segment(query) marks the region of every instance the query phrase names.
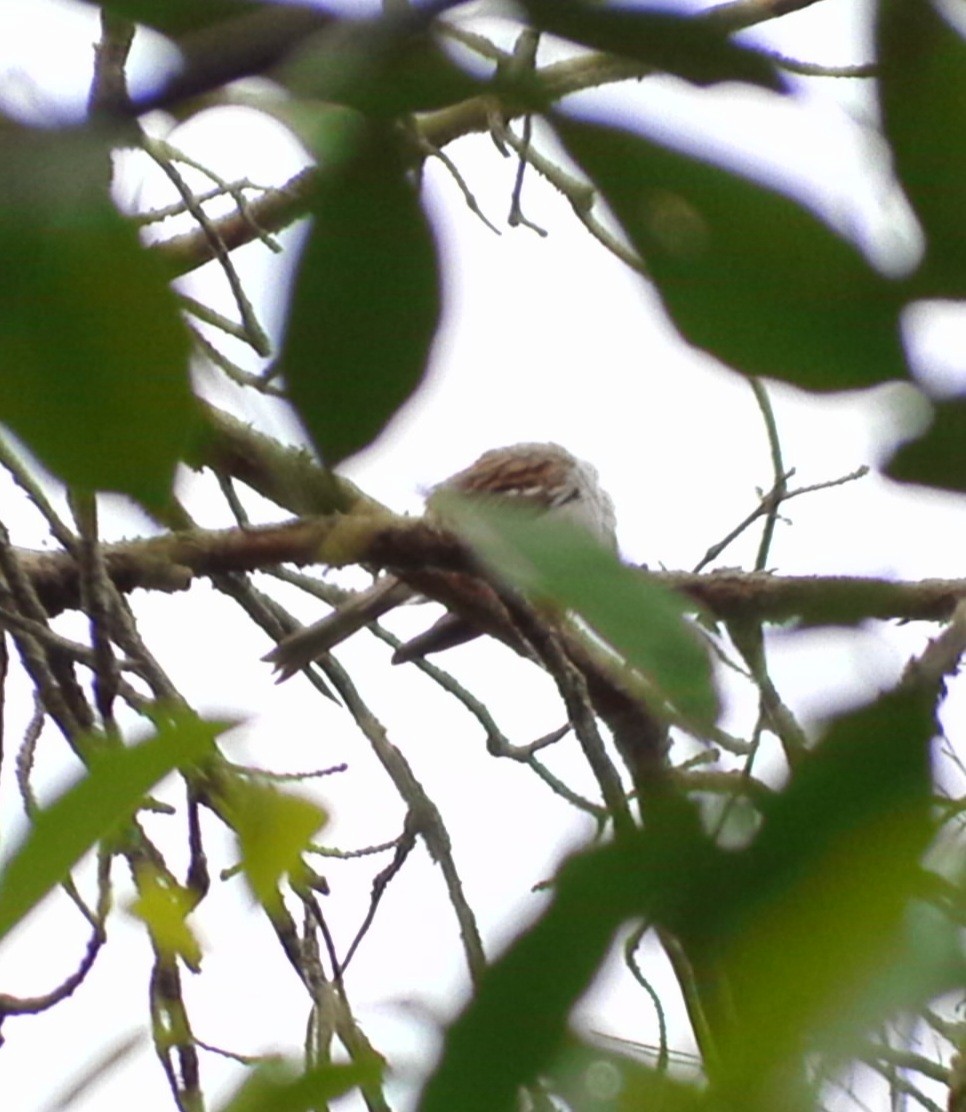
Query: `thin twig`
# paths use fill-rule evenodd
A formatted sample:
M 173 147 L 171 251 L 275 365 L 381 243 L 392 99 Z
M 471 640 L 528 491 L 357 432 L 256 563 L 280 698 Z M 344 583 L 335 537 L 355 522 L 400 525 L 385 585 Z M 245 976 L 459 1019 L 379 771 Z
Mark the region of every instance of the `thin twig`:
M 239 182 L 232 182 L 220 176 L 207 165 L 192 157 L 165 140 L 154 140 L 173 162 L 180 162 L 208 178 L 215 184 L 215 190 L 205 194 L 192 194 L 192 201 L 196 204 L 225 195 L 230 196 L 236 207 L 238 214 L 247 221 L 255 233 L 258 240 L 276 254 L 282 253 L 283 249 L 280 243 L 260 227 L 252 215 L 250 203 L 245 195 L 245 189 L 256 190 L 263 194 L 268 192 L 268 187 L 254 185 L 246 179 Z M 194 213 L 194 206 L 182 201 L 183 211 Z
M 791 58 L 777 51 L 763 50 L 759 47 L 759 52 L 787 71 L 805 76 L 831 78 L 870 79 L 879 76 L 880 68 L 876 63 L 865 63 L 837 66 L 831 66 Z
M 270 340 L 259 323 L 232 261 L 227 245 L 223 242 L 216 224 L 210 219 L 202 206 L 197 202 L 180 172 L 175 168 L 169 146 L 164 143 L 145 136 L 142 141 L 143 148 L 167 176 L 207 238 L 213 253 L 226 277 L 241 318 L 245 339 L 257 354 L 267 356 L 271 350 Z
M 530 144 L 517 137 L 508 125 L 499 132 L 503 141 L 528 163 L 560 192 L 570 204 L 574 213 L 589 232 L 613 255 L 632 269 L 646 277 L 647 272 L 643 262 L 638 255 L 596 217 L 594 210 L 597 193 L 592 185 L 568 173 Z
M 423 136 L 417 135 L 417 144 L 427 157 L 431 157 L 439 160 L 449 173 L 459 189 L 469 210 L 481 220 L 485 226 L 497 235 L 501 235 L 500 229 L 488 219 L 482 210 L 475 196 L 454 162 L 443 150 L 434 146 Z
M 711 546 L 693 569 L 694 574 L 699 573 L 752 524 L 758 519 L 770 511 L 775 495 L 774 489 L 761 496 L 758 506 L 720 541 Z M 787 502 L 794 498 L 839 486 L 863 478 L 870 470 L 865 464 L 853 471 L 834 479 L 798 488 L 790 491 L 786 490 L 782 498 L 782 502 Z M 784 474 L 783 483 L 787 484 L 787 480 L 796 473 L 793 469 Z
M 624 946 L 624 962 L 634 978 L 650 998 L 658 1025 L 658 1048 L 655 1069 L 660 1075 L 668 1070 L 669 1058 L 667 1024 L 663 1005 L 657 992 L 649 980 L 644 976 L 637 959 L 637 950 L 648 928 L 648 924 L 640 924 L 628 937 Z
M 750 376 L 748 381 L 760 409 L 766 428 L 773 473 L 772 489 L 765 507 L 765 523 L 754 567 L 756 571 L 764 570 L 767 565 L 771 543 L 781 504 L 787 495 L 787 481 L 788 475 L 783 464 L 781 445 L 774 412 L 769 395 L 764 385 L 757 376 Z
M 89 493 L 69 492 L 69 500 L 80 540 L 78 549 L 81 596 L 81 608 L 88 617 L 94 662 L 93 683 L 95 703 L 104 729 L 115 729 L 113 707 L 119 689 L 121 674 L 111 641 L 112 611 L 121 598 L 109 579 L 98 538 L 98 518 L 96 497 Z
M 407 816 L 406 826 L 402 834 L 396 841 L 394 855 L 389 864 L 374 877 L 372 882 L 370 901 L 366 914 L 338 968 L 338 974 L 341 978 L 373 922 L 380 903 L 391 881 L 400 874 L 402 868 L 415 846 L 419 825 L 418 821 L 410 821 L 411 816 Z
M 628 833 L 634 826 L 623 785 L 615 767 L 605 749 L 592 707 L 585 677 L 563 650 L 555 635 L 536 615 L 531 607 L 518 598 L 507 595 L 505 599 L 516 623 L 529 643 L 536 649 L 541 661 L 556 683 L 568 714 L 568 718 L 601 792 L 601 796 L 619 834 Z
M 229 194 L 237 202 L 238 195 L 243 195 L 244 191 L 252 191 L 264 194 L 271 191 L 271 186 L 257 185 L 245 177 L 222 185 L 216 185 L 211 190 L 193 193 L 195 202 L 203 204 Z M 186 214 L 190 211 L 184 201 L 178 201 L 166 206 L 151 209 L 134 214 L 131 219 L 140 226 L 147 226 Z M 277 253 L 281 248 L 277 241 L 272 240 L 268 245 Z M 210 175 L 211 171 L 206 167 L 198 165 L 200 171 Z
M 438 810 L 419 782 L 402 753 L 391 743 L 384 727 L 362 700 L 349 676 L 337 661 L 333 660 L 333 668 L 330 676 L 340 697 L 407 805 L 410 820 L 418 823 L 418 830 L 432 858 L 440 865 L 449 897 L 457 918 L 467 964 L 473 984 L 478 984 L 486 965 L 485 953 L 474 914 L 465 897 L 462 883 L 454 861 L 448 833 Z
M 211 307 L 183 293 L 178 293 L 177 298 L 182 307 L 200 321 L 213 327 L 237 340 L 248 343 L 248 337 L 246 327 L 231 320 Z
M 351 860 L 375 855 L 397 849 L 401 836 L 383 843 L 354 850 L 345 850 L 310 844 L 306 852 L 326 858 L 341 860 Z
M 281 772 L 224 761 L 224 767 L 239 774 L 253 779 L 270 782 L 303 782 L 310 779 L 316 779 L 345 772 L 349 766 L 344 762 L 324 768 L 301 772 Z
M 0 430 L 0 464 L 7 469 L 16 484 L 23 490 L 30 502 L 43 517 L 54 539 L 69 553 L 76 554 L 77 538 L 56 512 L 45 491 L 31 470 L 17 454 L 6 436 Z

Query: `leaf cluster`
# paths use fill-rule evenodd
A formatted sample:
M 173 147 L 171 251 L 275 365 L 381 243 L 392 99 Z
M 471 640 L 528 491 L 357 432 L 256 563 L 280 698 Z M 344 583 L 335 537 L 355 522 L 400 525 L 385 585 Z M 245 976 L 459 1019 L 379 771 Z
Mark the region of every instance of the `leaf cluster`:
M 3 603 L 43 706 L 87 765 L 82 779 L 33 821 L 30 835 L 0 873 L 0 937 L 15 926 L 91 847 L 128 858 L 156 958 L 154 1010 L 171 1043 L 158 1049 L 180 1108 L 202 1107 L 189 1069 L 176 1079 L 171 1048 L 193 1049 L 176 973 L 202 956 L 187 919 L 207 889 L 201 853 L 185 885 L 160 866 L 135 817 L 155 782 L 180 768 L 192 795 L 237 832 L 240 868 L 321 1015 L 321 958 L 295 930 L 281 893 L 287 883 L 311 917 L 318 882 L 304 860 L 325 813 L 302 796 L 231 773 L 214 750 L 214 728 L 179 710 L 143 745 L 121 744 L 111 708 L 118 696 L 147 711 L 125 688 L 109 644 L 121 645 L 159 701 L 172 692 L 133 634 L 98 551 L 94 492 L 122 491 L 167 523 L 186 521 L 171 492 L 176 468 L 186 461 L 265 491 L 297 513 L 309 508 L 278 479 L 293 458 L 225 422 L 192 392 L 188 359 L 206 349 L 195 328 L 198 311 L 171 292 L 171 278 L 215 257 L 233 282 L 231 249 L 310 216 L 292 288 L 283 342 L 267 372 L 247 377 L 223 359 L 221 368 L 248 387 L 282 395 L 308 431 L 322 461 L 316 509 L 351 510 L 362 499 L 331 476 L 331 467 L 373 442 L 422 382 L 439 328 L 446 267 L 417 187 L 419 167 L 458 135 L 483 128 L 565 189 L 579 218 L 610 246 L 597 219 L 604 205 L 620 227 L 622 255 L 653 284 L 683 339 L 739 371 L 826 392 L 909 378 L 901 321 L 912 304 L 966 294 L 962 215 L 966 176 L 966 41 L 931 0 L 879 0 L 875 14 L 875 63 L 883 142 L 923 234 L 922 256 L 884 274 L 847 235 L 788 193 L 688 151 L 672 137 L 575 117 L 558 102 L 581 87 L 664 72 L 703 88 L 739 81 L 777 98 L 792 95 L 788 76 L 773 57 L 732 37 L 750 21 L 748 4 L 733 2 L 699 16 L 572 0 L 523 0 L 528 24 L 512 53 L 463 35 L 446 22 L 448 3 L 388 5 L 380 18 L 347 20 L 322 5 L 105 1 L 92 118 L 82 126 L 35 128 L 4 119 L 0 128 L 0 252 L 5 262 L 0 314 L 0 418 L 72 492 L 76 533 L 62 543 L 77 562 L 94 632 L 90 653 L 74 655 L 43 628 L 44 610 L 19 582 L 6 538 L 0 538 Z M 575 627 L 538 641 L 536 655 L 555 678 L 605 801 L 587 806 L 615 835 L 564 864 L 547 911 L 486 970 L 437 812 L 336 663 L 326 674 L 410 808 L 393 867 L 399 868 L 418 832 L 452 886 L 476 994 L 447 1032 L 442 1057 L 420 1100 L 424 1112 L 496 1112 L 524 1099 L 588 1110 L 812 1108 L 824 1083 L 891 1017 L 962 985 L 964 971 L 955 940 L 962 890 L 923 864 L 948 820 L 934 799 L 932 751 L 943 678 L 955 665 L 923 669 L 869 707 L 841 717 L 810 747 L 789 727 L 767 678 L 760 621 L 730 631 L 762 694 L 763 726 L 781 737 L 789 763 L 787 784 L 759 800 L 744 844 L 728 848 L 685 783 L 667 766 L 649 779 L 628 755 L 643 724 L 626 709 L 646 707 L 668 725 L 714 739 L 718 709 L 705 637 L 677 594 L 641 579 L 579 534 L 468 508 L 460 536 L 524 629 L 539 636 L 545 602 L 575 615 Z M 284 93 L 271 109 L 306 144 L 317 164 L 297 180 L 248 200 L 247 187 L 211 181 L 239 203 L 229 216 L 212 217 L 186 186 L 174 154 L 143 139 L 136 121 L 151 108 L 188 118 L 246 75 L 268 76 Z M 567 1017 L 628 925 L 652 929 L 676 954 L 705 1074 L 701 1085 L 573 1038 Z M 325 1001 L 353 1065 L 258 1069 L 227 1108 L 313 1108 L 358 1085 L 369 1107 L 385 1108 L 377 1058 L 350 1016 L 339 962 L 331 952 Z M 199 231 L 149 247 L 110 199 L 111 152 L 139 144 L 167 169 Z M 966 490 L 966 414 L 956 399 L 936 401 L 933 427 L 891 462 L 895 478 Z M 172 39 L 185 63 L 161 88 L 132 100 L 123 79 L 132 20 Z M 533 147 L 528 121 L 539 114 L 578 169 L 579 181 L 554 170 Z M 226 574 L 214 580 L 277 634 L 288 619 Z M 629 767 L 632 794 L 600 758 L 594 712 L 607 722 Z M 578 47 L 573 62 L 538 66 L 535 42 L 550 33 Z M 263 356 L 267 344 L 237 283 L 238 335 Z M 88 708 L 64 659 L 87 665 L 98 679 Z M 487 79 L 460 63 L 453 41 L 495 63 Z

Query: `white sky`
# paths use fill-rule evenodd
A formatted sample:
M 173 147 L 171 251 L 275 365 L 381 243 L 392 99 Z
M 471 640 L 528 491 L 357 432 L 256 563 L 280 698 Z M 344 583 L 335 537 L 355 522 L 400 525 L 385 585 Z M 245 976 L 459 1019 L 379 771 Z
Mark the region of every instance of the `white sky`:
M 378 444 L 345 467 L 350 476 L 396 510 L 419 510 L 420 491 L 492 446 L 522 440 L 555 439 L 595 464 L 616 502 L 625 557 L 671 568 L 690 567 L 749 511 L 771 479 L 765 432 L 750 391 L 739 377 L 682 343 L 645 285 L 585 234 L 561 199 L 530 172 L 524 195 L 525 212 L 551 234 L 505 228 L 498 238 L 469 212 L 445 170 L 428 166 L 426 192 L 446 263 L 446 314 L 426 383 Z M 389 666 L 386 652 L 362 635 L 340 654 L 445 815 L 463 876 L 491 953 L 543 905 L 529 890 L 589 830 L 522 769 L 487 757 L 479 728 L 423 677 Z M 280 769 L 307 769 L 349 760 L 350 773 L 316 788 L 334 813 L 324 841 L 350 849 L 396 836 L 401 809 L 341 710 L 315 698 L 302 678 L 276 689 L 259 657 L 267 646 L 228 603 L 200 585 L 187 596 L 137 598 L 143 631 L 178 684 L 200 709 L 249 719 L 229 748 L 237 758 Z M 696 92 L 656 78 L 637 87 L 601 90 L 580 102 L 596 113 L 630 112 L 645 125 L 685 128 L 695 144 L 792 187 L 880 257 L 903 219 L 868 127 L 875 116 L 868 86 L 846 81 L 796 81 L 796 97 L 780 104 L 754 91 Z M 963 500 L 872 477 L 792 502 L 776 537 L 770 564 L 782 572 L 880 574 L 911 578 L 962 574 Z M 453 919 L 438 876 L 421 850 L 393 886 L 349 974 L 349 992 L 368 1035 L 404 1068 L 424 1069 L 434 1019 L 451 1012 L 465 983 Z M 238 882 L 218 883 L 196 918 L 208 950 L 201 978 L 185 977 L 189 1009 L 198 1037 L 243 1053 L 300 1047 L 307 1001 L 259 915 L 248 908 Z M 116 915 L 107 952 L 75 998 L 44 1016 L 7 1021 L 0 1084 L 16 1109 L 41 1109 L 114 1040 L 145 1028 L 149 953 L 145 940 Z M 95 23 L 72 4 L 41 0 L 0 0 L 0 93 L 29 112 L 75 114 L 85 95 Z M 819 399 L 776 384 L 772 392 L 786 460 L 801 485 L 832 479 L 883 458 L 909 399 L 895 388 Z M 885 686 L 932 631 L 916 625 L 781 638 L 772 672 L 787 701 L 810 720 Z M 169 138 L 225 175 L 280 183 L 305 161 L 299 146 L 248 110 L 224 110 L 175 131 Z M 530 741 L 562 721 L 548 681 L 495 645 L 479 644 L 454 652 L 444 664 L 489 702 L 511 740 Z M 0 953 L 0 990 L 25 994 L 44 993 L 75 967 L 87 935 L 58 895 Z M 828 0 L 749 36 L 798 58 L 835 64 L 869 60 L 864 4 Z M 73 1107 L 79 1112 L 134 1105 L 142 1112 L 167 1112 L 171 1101 L 145 1037 L 128 1063 Z M 588 1026 L 644 1041 L 654 1037 L 649 1003 L 615 964 L 581 1011 Z M 484 136 L 448 148 L 490 220 L 503 224 L 515 169 Z M 961 314 L 921 311 L 913 339 L 918 365 L 947 386 L 964 383 Z M 387 860 L 325 865 L 334 889 L 324 908 L 343 947 L 366 909 L 369 879 Z M 255 244 L 236 257 L 268 328 L 278 334 L 280 265 Z M 265 401 L 221 388 L 215 400 L 279 436 L 293 433 Z M 205 525 L 228 524 L 210 482 L 190 476 L 183 485 L 193 511 Z M 58 739 L 44 736 L 37 781 L 47 793 L 71 771 Z M 186 282 L 192 293 L 231 313 L 223 281 L 208 268 Z M 149 827 L 176 856 L 184 833 L 181 818 L 152 818 Z M 212 820 L 206 823 L 214 872 L 233 861 L 233 849 Z M 569 742 L 551 760 L 554 768 L 591 791 Z M 205 1055 L 205 1085 L 230 1089 L 238 1070 Z M 15 790 L 0 778 L 4 831 L 20 828 Z M 722 565 L 751 561 L 757 534 L 724 553 Z M 411 608 L 389 623 L 413 632 L 428 621 L 424 608 Z M 961 721 L 962 682 L 952 688 L 946 716 L 951 733 Z M 747 728 L 750 703 L 736 694 L 726 725 Z M 40 544 L 36 521 L 25 513 L 16 540 Z M 137 516 L 117 516 L 115 531 L 131 535 L 144 528 Z M 686 1048 L 679 1015 L 671 1011 L 673 1045 Z M 490 20 L 476 26 L 505 37 L 509 24 Z M 15 723 L 7 727 L 8 754 L 20 739 Z M 316 612 L 291 596 L 308 621 Z M 667 978 L 649 958 L 660 987 Z

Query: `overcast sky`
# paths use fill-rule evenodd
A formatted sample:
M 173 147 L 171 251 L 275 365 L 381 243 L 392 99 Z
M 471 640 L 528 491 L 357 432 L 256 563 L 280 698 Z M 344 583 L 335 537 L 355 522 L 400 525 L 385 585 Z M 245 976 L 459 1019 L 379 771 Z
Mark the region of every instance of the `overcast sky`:
M 399 511 L 418 511 L 423 490 L 490 447 L 522 440 L 555 440 L 596 464 L 615 501 L 624 556 L 654 566 L 688 568 L 752 509 L 771 479 L 764 425 L 744 380 L 680 340 L 647 286 L 591 240 L 559 196 L 530 172 L 524 192 L 524 209 L 549 235 L 504 226 L 515 169 L 483 135 L 448 148 L 499 236 L 468 211 L 456 185 L 437 162 L 427 166 L 425 192 L 446 264 L 445 315 L 427 381 L 380 441 L 344 469 L 369 492 Z M 694 146 L 793 190 L 891 265 L 916 244 L 869 126 L 875 119 L 870 88 L 859 82 L 793 79 L 796 94 L 782 103 L 751 90 L 694 91 L 666 78 L 582 96 L 573 109 L 686 132 Z M 449 823 L 457 858 L 491 952 L 543 904 L 530 887 L 550 876 L 561 853 L 589 835 L 588 826 L 520 768 L 488 758 L 479 727 L 423 677 L 389 666 L 386 650 L 362 634 L 341 652 Z M 777 533 L 770 564 L 782 572 L 871 574 L 913 578 L 961 574 L 962 500 L 884 481 L 874 469 L 910 417 L 909 390 L 889 386 L 863 394 L 818 398 L 776 384 L 771 391 L 793 486 L 830 481 L 868 463 L 874 472 L 862 480 L 794 501 Z M 401 808 L 341 709 L 317 699 L 301 677 L 277 689 L 259 658 L 268 646 L 226 602 L 201 585 L 187 595 L 136 599 L 147 641 L 198 709 L 247 719 L 229 747 L 236 758 L 288 771 L 350 762 L 350 772 L 315 788 L 334 815 L 324 840 L 345 849 L 380 842 L 399 833 Z M 140 1049 L 75 1108 L 80 1112 L 134 1105 L 142 1112 L 166 1112 L 171 1101 L 144 1034 L 149 952 L 138 928 L 127 926 L 121 913 L 97 970 L 71 1001 L 44 1016 L 7 1023 L 0 1083 L 19 1108 L 40 1109 L 114 1041 L 141 1032 Z M 368 1036 L 403 1067 L 423 1070 L 436 1019 L 452 1012 L 465 985 L 453 917 L 437 874 L 421 849 L 390 893 L 347 979 Z M 238 881 L 216 885 L 197 917 L 207 952 L 203 977 L 187 979 L 188 1003 L 198 1037 L 245 1054 L 300 1046 L 307 1003 L 260 916 L 248 907 Z M 50 0 L 0 0 L 0 95 L 22 115 L 66 118 L 83 106 L 96 24 L 89 9 Z M 811 720 L 886 686 L 932 631 L 917 625 L 780 638 L 772 673 L 790 705 Z M 305 162 L 301 148 L 265 118 L 239 109 L 216 112 L 173 132 L 170 139 L 226 176 L 281 183 Z M 479 644 L 454 652 L 446 665 L 488 702 L 513 741 L 533 740 L 562 722 L 549 682 L 495 644 Z M 83 923 L 65 940 L 71 910 L 56 896 L 0 954 L 0 984 L 7 993 L 41 994 L 76 966 L 84 939 Z M 835 65 L 870 59 L 864 4 L 829 0 L 749 35 L 797 58 Z M 614 963 L 581 1011 L 585 1026 L 642 1040 L 654 1037 L 648 1002 Z M 934 309 L 909 324 L 917 370 L 948 387 L 964 381 L 961 314 Z M 365 911 L 369 881 L 385 860 L 324 866 L 335 890 L 325 909 L 343 947 Z M 281 323 L 284 266 L 257 244 L 239 253 L 239 267 L 263 319 L 276 335 Z M 277 436 L 298 435 L 265 401 L 219 387 L 204 375 L 203 386 L 218 402 Z M 182 488 L 202 524 L 228 524 L 211 483 L 189 475 Z M 49 791 L 71 771 L 57 738 L 42 748 L 37 783 Z M 193 294 L 231 313 L 224 282 L 209 266 L 185 282 Z M 590 792 L 571 742 L 551 758 L 554 769 Z M 729 687 L 728 728 L 748 728 L 752 696 Z M 151 204 L 155 179 L 135 180 L 130 169 L 120 192 L 127 203 Z M 215 870 L 231 863 L 234 851 L 214 822 L 206 823 Z M 155 818 L 148 826 L 168 846 L 183 842 L 181 818 Z M 759 541 L 753 533 L 722 555 L 724 567 L 749 563 Z M 230 1088 L 238 1070 L 206 1055 L 204 1076 Z M 391 619 L 392 628 L 414 632 L 430 619 L 418 606 Z M 478 17 L 472 26 L 511 42 L 512 24 Z M 11 784 L 0 781 L 0 805 L 12 824 L 20 807 Z M 145 527 L 138 517 L 118 512 L 112 528 L 128 536 Z M 17 542 L 40 544 L 36 520 L 25 512 Z M 679 1013 L 671 1006 L 673 1045 L 688 1048 Z M 962 683 L 953 686 L 946 718 L 955 723 Z M 157 66 L 168 56 L 144 48 L 138 65 Z M 309 620 L 317 611 L 293 595 L 285 597 Z M 668 983 L 656 956 L 649 967 L 662 990 Z

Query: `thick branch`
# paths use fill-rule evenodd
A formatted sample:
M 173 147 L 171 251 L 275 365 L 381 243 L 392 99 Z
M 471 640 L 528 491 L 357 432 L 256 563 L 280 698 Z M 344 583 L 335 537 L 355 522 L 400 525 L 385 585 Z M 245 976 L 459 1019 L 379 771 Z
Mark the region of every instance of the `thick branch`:
M 462 577 L 444 573 L 478 573 L 471 555 L 459 541 L 418 519 L 403 518 L 367 505 L 359 511 L 297 520 L 258 528 L 186 531 L 104 546 L 104 561 L 113 582 L 124 593 L 138 588 L 169 591 L 187 589 L 194 577 L 266 569 L 280 563 L 344 565 L 354 563 L 391 570 L 421 591 L 447 604 L 471 606 Z M 640 574 L 688 596 L 698 606 L 723 620 L 750 619 L 780 623 L 796 618 L 807 624 L 852 624 L 866 619 L 943 621 L 949 618 L 958 602 L 966 596 L 966 579 L 930 579 L 914 582 L 846 576 L 783 576 L 766 573 L 718 572 L 705 575 L 641 570 Z M 20 550 L 17 554 L 48 614 L 79 607 L 78 566 L 70 554 Z M 480 619 L 490 605 L 479 601 Z
M 363 510 L 254 529 L 184 532 L 104 547 L 104 570 L 123 593 L 139 588 L 173 591 L 187 588 L 195 577 L 265 569 L 281 563 L 360 563 L 391 570 L 414 588 L 470 619 L 478 628 L 528 656 L 533 656 L 499 590 L 480 579 L 471 554 L 454 537 L 441 533 L 424 522 Z M 796 615 L 810 622 L 853 622 L 866 618 L 945 619 L 966 595 L 966 579 L 909 583 L 840 577 L 782 577 L 761 573 L 722 573 L 702 576 L 685 573 L 653 573 L 641 570 L 642 578 L 650 576 L 690 597 L 699 606 L 723 619 L 785 620 Z M 565 652 L 583 675 L 594 710 L 609 726 L 643 803 L 666 783 L 667 728 L 606 664 L 595 657 L 583 642 L 561 630 Z M 70 554 L 20 553 L 20 564 L 49 614 L 81 606 L 79 566 Z
M 209 467 L 219 475 L 243 482 L 265 498 L 295 515 L 325 514 L 366 508 L 376 513 L 382 508 L 348 480 L 325 470 L 309 450 L 286 445 L 206 402 L 199 401 L 203 431 L 188 463 L 197 468 Z
M 282 563 L 362 564 L 391 571 L 419 591 L 469 618 L 477 627 L 531 657 L 514 617 L 512 599 L 481 579 L 472 555 L 459 541 L 424 522 L 362 508 L 356 511 L 256 528 L 183 532 L 103 547 L 103 565 L 108 576 L 122 593 L 139 588 L 171 591 L 186 589 L 195 577 L 263 570 Z M 867 618 L 945 620 L 966 595 L 966 580 L 928 580 L 916 583 L 848 577 L 782 577 L 761 572 L 697 574 L 641 571 L 642 582 L 648 576 L 686 595 L 696 605 L 724 620 L 784 621 L 796 616 L 809 623 L 853 623 Z M 666 782 L 666 729 L 607 663 L 597 659 L 581 639 L 561 629 L 565 653 L 583 675 L 594 710 L 610 727 L 643 801 Z M 81 605 L 79 566 L 69 553 L 21 552 L 20 563 L 42 605 L 52 614 Z
M 664 584 L 687 595 L 722 620 L 749 619 L 770 622 L 785 622 L 796 618 L 808 625 L 831 624 L 847 625 L 870 619 L 943 621 L 950 617 L 958 601 L 966 595 L 966 579 L 927 579 L 914 582 L 851 576 L 783 576 L 762 572 L 747 573 L 730 571 L 699 575 L 681 572 L 647 573 Z

